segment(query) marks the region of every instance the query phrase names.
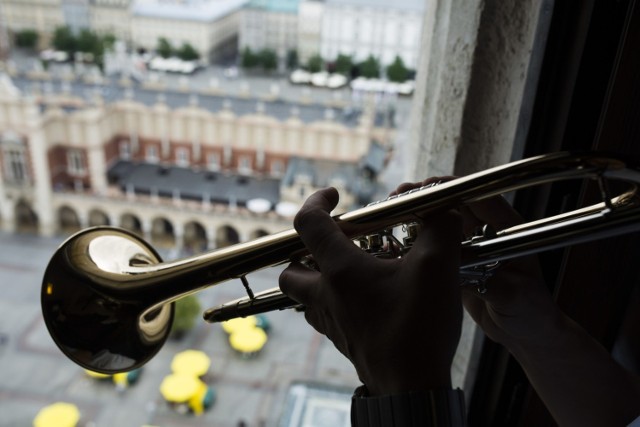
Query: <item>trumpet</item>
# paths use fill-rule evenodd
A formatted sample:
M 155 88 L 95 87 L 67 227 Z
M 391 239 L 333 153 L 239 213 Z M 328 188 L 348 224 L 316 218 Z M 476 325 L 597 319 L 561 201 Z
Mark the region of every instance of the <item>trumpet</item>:
M 107 374 L 126 371 L 142 366 L 158 352 L 168 337 L 173 317 L 173 301 L 202 289 L 234 279 L 241 279 L 247 291 L 247 296 L 206 311 L 203 318 L 211 323 L 299 305 L 275 288 L 254 295 L 245 278 L 247 274 L 268 267 L 308 258 L 308 253 L 295 230 L 291 229 L 242 243 L 174 261 L 162 262 L 157 252 L 141 238 L 126 230 L 113 227 L 93 227 L 78 232 L 63 242 L 53 255 L 44 274 L 41 292 L 42 313 L 48 330 L 56 344 L 67 357 L 86 369 Z M 390 247 L 398 249 L 388 256 L 400 256 L 410 249 L 421 217 L 437 211 L 466 205 L 518 189 L 570 179 L 590 179 L 598 182 L 602 201 L 594 205 L 501 230 L 489 230 L 462 242 L 462 260 L 460 272 L 463 284 L 474 285 L 482 292 L 482 283 L 506 260 L 547 250 L 605 238 L 640 230 L 640 201 L 636 188 L 640 181 L 640 168 L 626 163 L 621 157 L 594 152 L 579 153 L 559 152 L 517 161 L 436 185 L 418 189 L 333 217 L 344 233 L 374 255 Z M 623 183 L 624 193 L 611 195 L 610 184 L 614 181 Z M 402 243 L 391 230 L 403 226 L 408 232 Z

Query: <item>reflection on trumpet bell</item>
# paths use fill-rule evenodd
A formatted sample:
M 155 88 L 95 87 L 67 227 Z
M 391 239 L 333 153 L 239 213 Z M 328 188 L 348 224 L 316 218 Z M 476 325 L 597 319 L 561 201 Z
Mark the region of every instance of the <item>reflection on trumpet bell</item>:
M 293 229 L 191 257 L 164 263 L 152 247 L 132 233 L 112 227 L 99 227 L 81 231 L 64 242 L 53 256 L 44 274 L 41 297 L 44 320 L 55 342 L 68 357 L 86 369 L 108 374 L 140 367 L 158 352 L 167 338 L 173 316 L 172 301 L 207 287 L 232 279 L 244 278 L 247 274 L 263 268 L 302 259 L 307 255 L 303 243 Z M 333 217 L 339 227 L 365 250 L 376 256 L 399 257 L 409 250 L 419 230 L 415 220 L 438 210 L 450 209 L 518 189 L 568 179 L 597 179 L 601 185 L 603 199 L 601 203 L 574 211 L 474 237 L 462 243 L 461 276 L 466 284 L 480 284 L 503 260 L 640 230 L 640 206 L 635 188 L 640 182 L 640 171 L 618 158 L 597 153 L 555 153 L 516 162 L 392 198 Z M 275 288 L 254 294 L 247 285 L 248 296 L 207 311 L 204 316 L 207 321 L 220 321 L 299 305 Z M 632 189 L 614 198 L 608 191 L 608 181 L 620 181 Z M 389 230 L 403 225 L 407 234 L 401 241 Z

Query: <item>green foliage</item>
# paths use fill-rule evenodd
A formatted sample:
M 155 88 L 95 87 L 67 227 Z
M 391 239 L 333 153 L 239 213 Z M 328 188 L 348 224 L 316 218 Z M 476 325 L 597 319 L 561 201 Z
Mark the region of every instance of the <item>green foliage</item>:
M 166 38 L 162 37 L 161 36 L 158 40 L 157 47 L 156 45 L 156 50 L 159 55 L 164 58 L 169 58 L 173 53 L 173 48 L 171 44 Z
M 353 61 L 350 55 L 339 54 L 335 62 L 335 71 L 346 76 L 350 75 L 353 65 Z
M 409 71 L 400 57 L 396 56 L 395 61 L 386 68 L 386 73 L 389 80 L 395 82 L 401 83 L 406 81 L 408 77 Z
M 63 51 L 67 52 L 71 54 L 76 51 L 77 47 L 77 41 L 71 30 L 68 26 L 63 26 L 55 29 L 52 41 L 52 45 L 56 50 Z
M 180 299 L 175 302 L 175 310 L 174 319 L 171 332 L 174 336 L 179 336 L 191 330 L 195 325 L 201 311 L 201 306 L 198 298 L 195 294 L 191 294 Z
M 360 72 L 361 76 L 368 78 L 379 78 L 380 74 L 380 64 L 378 60 L 371 55 L 359 65 Z
M 256 52 L 252 51 L 250 47 L 247 46 L 241 51 L 240 66 L 246 69 L 254 69 L 259 67 L 268 72 L 276 69 L 278 64 L 277 54 L 274 50 L 266 48 Z
M 83 29 L 76 37 L 68 26 L 57 27 L 53 34 L 52 45 L 54 49 L 67 52 L 71 55 L 77 52 L 81 52 L 85 54 L 91 54 L 83 56 L 85 60 L 91 61 L 102 68 L 103 64 L 104 51 L 114 45 L 116 39 L 114 35 L 110 34 L 102 36 L 89 29 Z
M 82 52 L 94 53 L 102 50 L 102 42 L 98 35 L 90 30 L 86 29 L 82 29 L 76 39 L 76 50 Z
M 186 41 L 176 53 L 179 58 L 185 61 L 192 61 L 200 59 L 200 55 L 196 49 L 189 43 Z
M 287 53 L 286 59 L 286 63 L 287 69 L 292 70 L 297 68 L 299 64 L 299 59 L 298 54 L 296 50 L 289 50 Z
M 103 47 L 106 49 L 111 49 L 115 46 L 116 38 L 114 34 L 108 33 L 110 34 L 105 34 L 102 39 Z
M 307 63 L 307 67 L 309 72 L 314 73 L 321 71 L 324 67 L 324 61 L 322 57 L 318 54 L 316 54 L 309 58 L 308 62 Z
M 259 54 L 258 53 L 260 65 L 262 66 L 265 71 L 271 71 L 277 68 L 277 56 L 275 51 L 271 49 L 266 49 L 261 50 Z
M 250 69 L 257 67 L 260 61 L 259 55 L 255 54 L 248 46 L 243 49 L 241 56 L 241 65 L 243 68 Z
M 32 29 L 26 29 L 18 31 L 15 35 L 15 45 L 22 48 L 33 49 L 36 47 L 39 37 L 38 33 Z

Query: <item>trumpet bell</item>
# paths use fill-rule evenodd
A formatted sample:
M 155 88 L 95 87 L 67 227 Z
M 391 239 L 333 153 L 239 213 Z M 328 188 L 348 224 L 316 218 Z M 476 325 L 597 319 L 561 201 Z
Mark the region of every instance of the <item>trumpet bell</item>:
M 172 303 L 150 305 L 148 298 L 142 297 L 136 292 L 139 285 L 135 272 L 136 267 L 161 263 L 160 257 L 154 249 L 132 233 L 121 229 L 96 227 L 79 232 L 68 239 L 57 250 L 49 263 L 44 275 L 41 296 L 42 311 L 47 328 L 55 342 L 65 355 L 84 368 L 108 374 L 131 370 L 140 367 L 158 352 L 169 335 L 174 311 Z M 103 289 L 108 289 L 112 292 L 108 296 Z

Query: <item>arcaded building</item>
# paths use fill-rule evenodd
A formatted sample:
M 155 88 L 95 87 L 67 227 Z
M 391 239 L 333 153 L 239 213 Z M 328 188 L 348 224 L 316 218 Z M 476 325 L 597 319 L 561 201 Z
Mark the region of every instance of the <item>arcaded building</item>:
M 4 231 L 23 230 L 49 235 L 95 225 L 115 225 L 131 229 L 158 244 L 198 248 L 217 247 L 291 227 L 291 215 L 307 196 L 318 188 L 333 184 L 343 194 L 339 210 L 348 210 L 372 194 L 376 174 L 382 166 L 394 131 L 380 127 L 371 113 L 365 110 L 358 118 L 343 119 L 339 111 L 309 106 L 246 100 L 227 100 L 190 96 L 185 106 L 168 105 L 160 93 L 154 102 L 146 104 L 129 95 L 108 103 L 98 98 L 90 102 L 54 94 L 22 93 L 4 76 L 0 88 L 0 220 Z M 255 107 L 247 112 L 247 102 Z

